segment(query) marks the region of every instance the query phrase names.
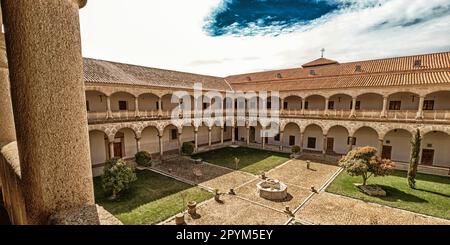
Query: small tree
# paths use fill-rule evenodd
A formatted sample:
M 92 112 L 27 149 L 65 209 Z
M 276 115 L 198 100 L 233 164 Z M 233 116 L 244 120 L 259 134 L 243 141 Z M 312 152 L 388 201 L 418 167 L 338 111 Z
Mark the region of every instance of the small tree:
M 135 160 L 137 164 L 141 166 L 145 166 L 146 167 L 151 165 L 151 159 L 152 161 L 151 154 L 149 152 L 145 151 L 140 151 L 135 154 Z
M 420 151 L 422 138 L 419 129 L 417 129 L 416 133 L 411 143 L 412 148 L 410 160 L 409 167 L 407 175 L 408 184 L 410 188 L 414 189 L 415 187 L 415 180 L 417 172 L 417 167 L 418 169 Z
M 366 185 L 369 178 L 373 176 L 383 176 L 387 175 L 391 173 L 395 166 L 392 161 L 386 159 L 382 159 L 376 156 L 377 150 L 373 147 L 365 146 L 367 147 L 356 148 L 350 152 L 339 161 L 339 165 L 345 169 L 349 175 L 354 176 L 362 176 L 363 180 L 363 185 Z
M 112 200 L 116 199 L 119 194 L 126 190 L 130 187 L 131 183 L 137 180 L 136 174 L 133 172 L 132 168 L 128 166 L 124 160 L 120 158 L 113 158 L 106 163 L 102 177 L 102 186 L 106 194 L 110 195 L 110 199 Z
M 238 170 L 240 161 L 240 159 L 236 157 L 234 159 L 235 169 Z
M 182 153 L 186 155 L 192 155 L 192 154 L 194 151 L 194 144 L 191 142 L 184 142 L 182 146 Z
M 298 154 L 299 153 L 301 149 L 300 146 L 296 145 L 295 145 L 293 146 L 292 146 L 291 150 L 294 154 Z

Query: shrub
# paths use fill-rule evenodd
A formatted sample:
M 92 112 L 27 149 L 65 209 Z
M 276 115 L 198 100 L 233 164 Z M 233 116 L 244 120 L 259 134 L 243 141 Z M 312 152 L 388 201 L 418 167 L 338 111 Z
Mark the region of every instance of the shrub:
M 299 153 L 301 149 L 300 146 L 296 145 L 295 145 L 293 146 L 292 146 L 291 150 L 294 154 L 298 154 Z
M 391 173 L 395 166 L 391 160 L 383 159 L 376 156 L 377 150 L 373 147 L 365 146 L 367 147 L 356 148 L 350 152 L 339 161 L 339 165 L 345 169 L 349 175 L 354 176 L 362 176 L 363 180 L 363 185 L 366 185 L 369 178 L 373 176 L 383 176 L 388 175 Z
M 138 165 L 142 166 L 147 167 L 151 165 L 151 154 L 149 152 L 145 151 L 140 151 L 135 154 L 135 160 Z
M 103 189 L 107 195 L 110 195 L 110 199 L 112 200 L 116 199 L 118 195 L 119 195 L 130 187 L 131 183 L 137 180 L 136 174 L 133 171 L 126 163 L 123 159 L 119 158 L 114 158 L 108 161 L 107 160 L 102 177 L 102 185 Z
M 194 144 L 191 142 L 184 142 L 182 146 L 182 153 L 186 155 L 191 155 L 194 151 Z

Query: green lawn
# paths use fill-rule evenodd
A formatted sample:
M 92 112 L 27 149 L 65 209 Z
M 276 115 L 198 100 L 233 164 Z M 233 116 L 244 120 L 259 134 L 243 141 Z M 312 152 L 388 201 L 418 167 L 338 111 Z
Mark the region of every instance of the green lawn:
M 367 184 L 375 184 L 381 186 L 387 193 L 387 197 L 372 197 L 364 194 L 355 187 L 353 183 L 362 183 L 361 177 L 351 177 L 344 170 L 332 183 L 326 190 L 326 191 L 367 201 L 407 210 L 415 212 L 443 218 L 450 219 L 450 178 L 424 174 L 417 174 L 416 190 L 410 189 L 407 184 L 406 175 L 406 171 L 395 171 L 392 176 L 370 178 Z
M 254 174 L 260 174 L 261 172 L 265 172 L 289 160 L 289 154 L 268 151 L 256 149 L 241 147 L 236 148 L 228 147 L 194 155 L 193 158 L 200 158 L 207 162 L 218 165 L 233 169 L 235 169 L 234 158 L 236 157 L 240 159 L 239 168 L 240 170 Z
M 101 187 L 101 177 L 94 178 L 94 186 L 96 203 L 102 206 L 125 224 L 154 224 L 164 220 L 182 211 L 183 209 L 182 198 L 179 193 L 187 193 L 186 202 L 193 200 L 200 202 L 211 198 L 213 194 L 201 189 L 159 174 L 148 170 L 136 171 L 138 180 L 134 182 L 130 190 L 125 193 L 117 200 L 113 201 L 109 201 L 105 195 Z

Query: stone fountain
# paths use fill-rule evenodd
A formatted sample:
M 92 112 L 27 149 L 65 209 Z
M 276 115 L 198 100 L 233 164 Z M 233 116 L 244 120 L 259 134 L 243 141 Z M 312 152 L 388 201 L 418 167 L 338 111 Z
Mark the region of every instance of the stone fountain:
M 286 184 L 275 179 L 269 179 L 269 178 L 260 182 L 256 185 L 259 193 L 259 196 L 266 199 L 274 201 L 279 201 L 284 200 L 286 199 L 288 194 L 287 191 L 287 186 Z

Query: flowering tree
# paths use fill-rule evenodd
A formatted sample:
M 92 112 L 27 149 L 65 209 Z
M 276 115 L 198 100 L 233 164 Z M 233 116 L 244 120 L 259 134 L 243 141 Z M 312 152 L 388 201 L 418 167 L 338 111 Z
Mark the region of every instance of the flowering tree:
M 365 147 L 356 148 L 351 151 L 339 161 L 339 165 L 345 169 L 349 175 L 354 176 L 362 176 L 363 180 L 363 185 L 366 185 L 369 178 L 373 176 L 382 176 L 389 175 L 395 167 L 394 163 L 390 160 L 386 159 L 382 159 L 376 155 L 377 151 L 376 148 L 367 146 Z

